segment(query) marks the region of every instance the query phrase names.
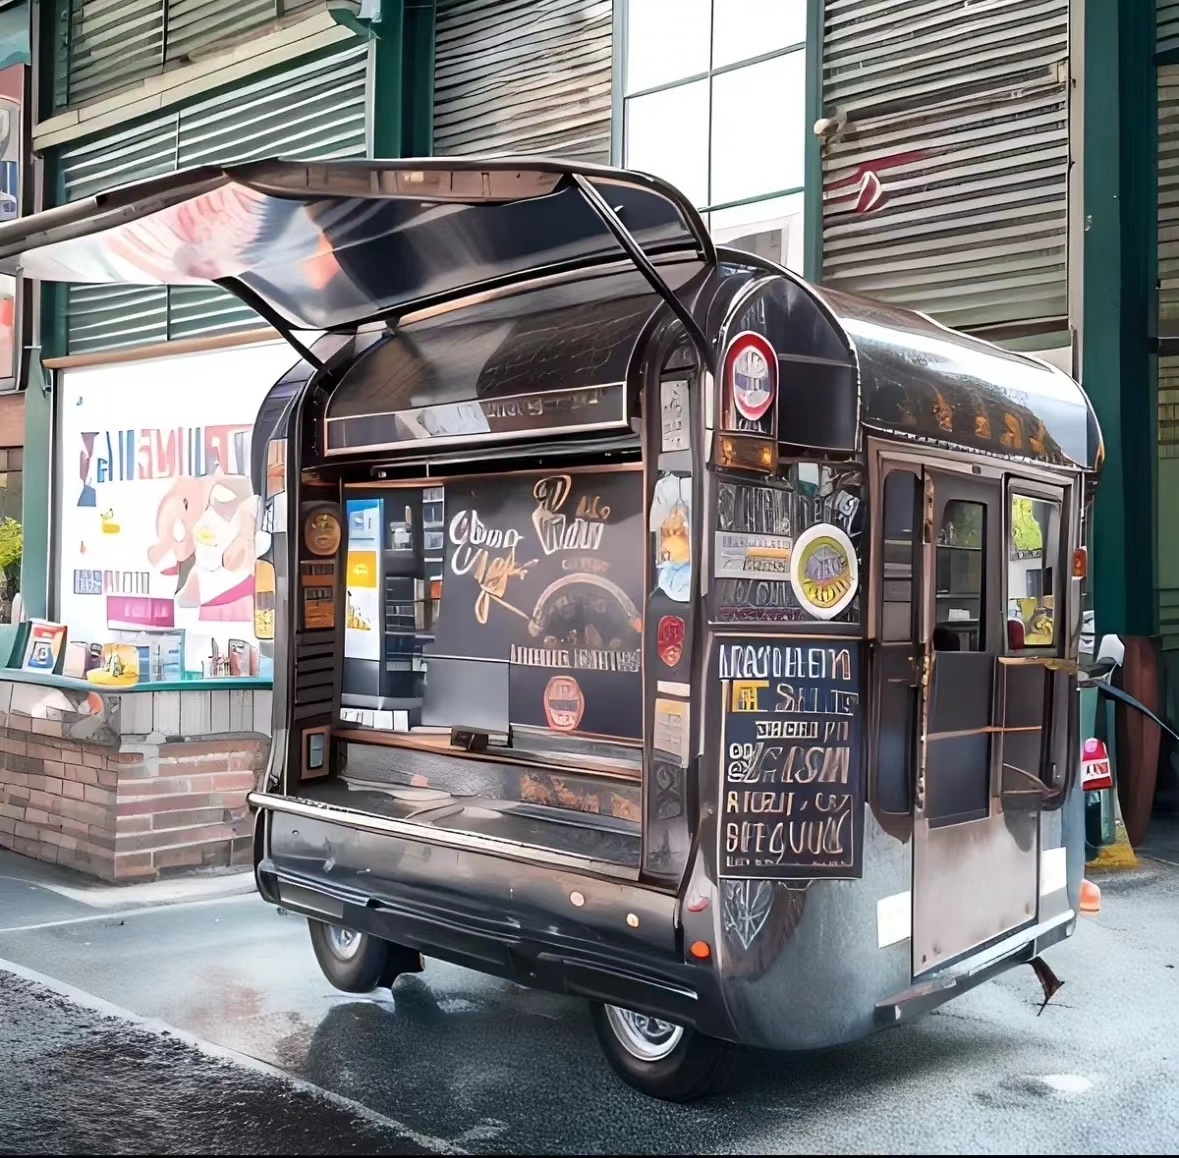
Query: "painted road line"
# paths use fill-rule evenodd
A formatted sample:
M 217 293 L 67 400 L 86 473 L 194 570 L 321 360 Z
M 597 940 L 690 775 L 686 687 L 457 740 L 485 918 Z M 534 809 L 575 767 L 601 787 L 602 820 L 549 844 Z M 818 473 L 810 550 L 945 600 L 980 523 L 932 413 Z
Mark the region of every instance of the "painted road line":
M 358 1102 L 297 1077 L 283 1070 L 233 1049 L 218 1045 L 155 1019 L 145 1017 L 39 972 L 0 957 L 0 970 L 43 987 L 92 1012 L 120 1020 L 142 1030 L 179 1041 L 215 1059 L 231 1062 L 257 1073 L 281 1080 L 294 1089 L 317 1096 L 372 1124 L 380 1126 L 433 1153 L 449 1155 L 464 1155 L 469 1153 L 445 1139 L 423 1134 Z

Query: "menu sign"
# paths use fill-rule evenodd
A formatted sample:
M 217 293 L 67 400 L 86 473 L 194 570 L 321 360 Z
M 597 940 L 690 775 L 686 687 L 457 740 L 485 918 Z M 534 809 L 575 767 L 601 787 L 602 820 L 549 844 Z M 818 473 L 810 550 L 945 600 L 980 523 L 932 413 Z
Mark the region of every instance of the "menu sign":
M 859 734 L 859 647 L 855 644 L 757 639 L 724 639 L 719 643 L 717 677 L 721 681 L 723 702 L 722 783 L 719 816 L 718 864 L 720 877 L 781 880 L 861 877 L 862 821 L 865 803 Z
M 640 739 L 642 734 L 641 650 L 644 538 L 642 471 L 633 470 L 487 476 L 446 484 L 445 571 L 432 655 L 507 662 L 510 722 L 564 732 Z
M 575 429 L 595 429 L 627 425 L 625 389 L 621 383 L 566 390 L 425 405 L 398 411 L 358 415 L 328 415 L 326 422 L 326 454 L 343 453 L 353 450 L 402 447 L 427 441 L 437 446 L 495 439 L 511 440 Z

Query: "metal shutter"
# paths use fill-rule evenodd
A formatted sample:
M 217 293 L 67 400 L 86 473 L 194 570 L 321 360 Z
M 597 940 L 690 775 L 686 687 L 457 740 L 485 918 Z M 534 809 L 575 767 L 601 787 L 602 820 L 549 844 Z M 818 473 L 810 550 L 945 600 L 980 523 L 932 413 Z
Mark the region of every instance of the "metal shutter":
M 829 284 L 923 310 L 958 328 L 1038 320 L 1067 326 L 1068 0 L 993 0 L 973 7 L 956 0 L 826 0 L 822 113 L 845 123 L 823 147 L 823 277 Z
M 367 154 L 367 46 L 361 45 L 175 112 L 135 128 L 59 154 L 65 201 L 72 200 L 122 184 L 205 163 L 232 163 L 277 156 L 299 159 L 357 158 Z M 70 285 L 67 289 L 67 343 L 71 354 L 151 344 L 173 339 L 243 331 L 259 326 L 257 317 L 230 295 L 215 287 L 126 287 Z
M 1179 0 L 1156 0 L 1156 48 L 1159 53 L 1179 48 Z
M 161 71 L 164 45 L 164 7 L 160 0 L 57 0 L 59 26 L 57 68 L 59 85 L 55 86 L 58 106 L 85 102 Z
M 1157 256 L 1158 336 L 1163 337 L 1179 337 L 1179 63 L 1157 67 L 1158 134 L 1157 141 Z M 1175 441 L 1179 443 L 1179 428 L 1174 433 Z
M 168 65 L 183 63 L 218 46 L 238 41 L 244 37 L 314 5 L 306 0 L 285 3 L 281 0 L 56 0 L 56 45 L 55 108 L 86 102 L 162 71 Z
M 612 57 L 612 5 L 610 0 L 440 0 L 436 24 L 433 152 L 437 155 L 533 154 L 604 163 L 610 160 Z

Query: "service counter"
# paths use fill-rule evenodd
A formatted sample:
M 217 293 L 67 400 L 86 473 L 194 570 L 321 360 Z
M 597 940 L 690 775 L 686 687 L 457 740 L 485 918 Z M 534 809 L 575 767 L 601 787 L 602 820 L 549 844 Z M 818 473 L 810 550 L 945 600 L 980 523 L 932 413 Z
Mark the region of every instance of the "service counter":
M 0 845 L 39 860 L 61 864 L 111 882 L 149 881 L 167 870 L 251 862 L 252 823 L 245 799 L 264 774 L 270 745 L 271 681 L 254 678 L 148 683 L 120 689 L 101 689 L 81 680 L 0 669 Z

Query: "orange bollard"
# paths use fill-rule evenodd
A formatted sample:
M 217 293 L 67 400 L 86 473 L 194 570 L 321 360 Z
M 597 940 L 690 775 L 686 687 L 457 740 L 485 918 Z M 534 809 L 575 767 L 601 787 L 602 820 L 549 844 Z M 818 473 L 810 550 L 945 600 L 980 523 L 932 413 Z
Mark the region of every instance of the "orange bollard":
M 1099 887 L 1088 880 L 1083 878 L 1080 893 L 1080 908 L 1082 912 L 1096 913 L 1100 911 L 1101 905 L 1101 891 Z

